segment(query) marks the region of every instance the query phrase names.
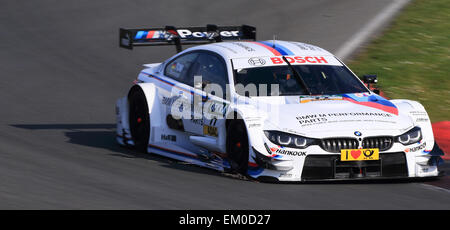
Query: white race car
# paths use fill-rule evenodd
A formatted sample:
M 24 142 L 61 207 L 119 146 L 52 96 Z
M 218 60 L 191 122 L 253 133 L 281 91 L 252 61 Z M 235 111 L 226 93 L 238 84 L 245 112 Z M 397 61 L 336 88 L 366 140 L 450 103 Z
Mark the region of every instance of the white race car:
M 322 48 L 304 43 L 274 40 L 270 41 L 256 41 L 256 28 L 247 25 L 220 27 L 210 25 L 203 27 L 136 29 L 120 29 L 120 46 L 131 49 L 136 46 L 176 45 L 178 53 L 162 63 L 146 64 L 126 96 L 118 100 L 116 105 L 117 121 L 117 140 L 121 145 L 132 146 L 142 151 L 156 154 L 222 171 L 233 171 L 258 179 L 281 181 L 345 180 L 364 179 L 429 177 L 439 176 L 438 166 L 442 161 L 438 153 L 432 151 L 435 144 L 430 120 L 423 106 L 416 101 L 406 100 L 387 100 L 371 90 L 368 85 L 376 82 L 376 75 L 366 75 L 363 82 L 336 57 Z M 204 44 L 189 48 L 181 52 L 181 45 Z

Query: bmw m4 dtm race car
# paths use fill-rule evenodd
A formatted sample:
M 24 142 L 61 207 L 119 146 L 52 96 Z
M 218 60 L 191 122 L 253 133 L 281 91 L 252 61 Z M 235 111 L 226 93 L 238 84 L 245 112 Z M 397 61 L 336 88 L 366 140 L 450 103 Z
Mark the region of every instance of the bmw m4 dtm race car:
M 162 63 L 146 64 L 126 96 L 117 100 L 117 140 L 121 145 L 132 146 L 142 151 L 159 155 L 222 171 L 234 171 L 254 178 L 278 181 L 344 180 L 359 179 L 430 177 L 438 176 L 438 166 L 443 160 L 432 150 L 435 144 L 430 120 L 423 106 L 419 102 L 408 100 L 386 100 L 367 86 L 376 82 L 376 75 L 366 75 L 363 82 L 336 57 L 328 51 L 313 45 L 289 41 L 256 41 L 256 28 L 247 25 L 218 27 L 212 24 L 205 27 L 192 27 L 176 28 L 172 26 L 149 29 L 120 29 L 120 46 L 129 49 L 139 46 L 175 45 L 178 53 Z M 199 45 L 183 50 L 182 45 Z

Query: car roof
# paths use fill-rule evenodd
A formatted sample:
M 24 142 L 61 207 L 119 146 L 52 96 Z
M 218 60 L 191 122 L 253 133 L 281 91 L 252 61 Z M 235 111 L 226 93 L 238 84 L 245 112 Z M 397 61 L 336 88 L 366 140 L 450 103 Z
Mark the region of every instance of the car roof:
M 269 40 L 265 41 L 245 41 L 223 42 L 214 43 L 192 47 L 185 50 L 183 53 L 196 50 L 209 50 L 217 53 L 226 59 L 231 59 L 251 57 L 276 56 L 284 55 L 291 56 L 317 56 L 334 55 L 329 52 L 317 46 L 299 42 L 275 40 Z

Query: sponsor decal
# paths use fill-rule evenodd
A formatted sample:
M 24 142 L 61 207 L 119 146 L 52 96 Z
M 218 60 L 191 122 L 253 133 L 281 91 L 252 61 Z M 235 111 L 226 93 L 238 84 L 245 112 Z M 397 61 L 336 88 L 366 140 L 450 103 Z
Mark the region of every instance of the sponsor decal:
M 238 46 L 244 49 L 249 52 L 253 52 L 256 50 L 242 43 L 238 42 L 234 42 L 232 43 L 228 43 L 230 44 Z
M 272 153 L 272 157 L 275 157 L 276 159 L 276 154 L 280 154 L 294 156 L 306 156 L 306 152 L 304 151 L 287 150 L 282 147 L 283 146 L 277 146 L 279 147 L 274 147 L 270 148 L 270 152 L 275 153 L 275 156 Z
M 427 116 L 427 113 L 424 111 L 410 111 L 410 114 L 414 116 Z
M 341 152 L 341 161 L 355 161 L 374 160 L 378 160 L 379 158 L 379 149 L 342 149 Z
M 398 110 L 396 106 L 391 102 L 378 95 L 374 95 L 366 96 L 363 94 L 359 94 L 359 97 L 354 94 L 344 94 L 343 96 L 343 100 L 354 103 L 360 105 L 369 107 L 377 109 L 393 114 L 398 115 Z
M 354 95 L 357 97 L 366 97 L 370 95 L 369 93 L 355 93 Z
M 280 46 L 276 47 L 275 44 L 271 44 L 267 42 L 249 42 L 258 45 L 262 47 L 263 47 L 269 51 L 274 55 L 277 56 L 288 55 L 293 55 L 291 54 L 293 53 L 289 51 L 290 54 L 287 53 L 286 50 L 287 49 L 282 49 Z
M 295 56 L 291 57 L 286 57 L 289 63 L 293 64 L 296 63 L 322 63 L 326 64 L 329 62 L 322 56 L 308 56 L 304 57 L 298 56 Z M 283 59 L 279 57 L 271 57 L 270 59 L 272 62 L 272 64 L 283 64 L 285 63 Z
M 294 45 L 303 50 L 315 50 L 322 51 L 323 49 L 308 44 L 296 42 L 289 42 L 289 43 Z
M 200 31 L 193 32 L 187 29 L 179 29 L 181 30 L 177 30 L 178 34 L 179 34 L 180 38 L 211 38 L 217 35 L 217 33 L 215 32 L 198 32 Z M 228 37 L 229 35 L 229 33 L 225 33 L 227 34 Z
M 286 178 L 290 178 L 293 177 L 293 174 L 287 173 L 280 173 L 280 177 Z
M 296 118 L 299 123 L 303 126 L 308 125 L 314 125 L 326 123 L 337 122 L 351 122 L 366 121 L 387 122 L 391 122 L 384 120 L 378 120 L 378 118 L 390 118 L 393 116 L 389 113 L 373 112 L 346 112 L 342 113 L 329 113 L 313 114 L 298 116 Z M 337 117 L 340 120 L 336 120 Z
M 403 151 L 408 152 L 415 152 L 419 151 L 423 149 L 425 149 L 426 145 L 426 142 L 423 143 L 415 147 L 407 148 Z
M 410 111 L 411 116 L 415 118 L 416 118 L 416 122 L 429 122 L 428 114 L 424 111 Z
M 134 39 L 138 40 L 145 39 L 165 39 L 169 40 L 178 35 L 177 31 L 171 30 L 149 30 L 147 31 L 138 31 L 136 34 Z
M 329 120 L 322 114 L 315 114 L 311 115 L 308 115 L 297 117 L 296 118 L 301 125 L 310 124 L 319 124 L 327 122 Z
M 192 38 L 190 37 L 199 38 L 211 38 L 218 34 L 216 33 L 218 32 L 193 32 L 187 29 L 181 29 L 177 30 L 178 33 L 181 38 Z M 223 37 L 238 37 L 239 35 L 239 31 L 220 31 L 219 35 L 220 34 Z
M 205 125 L 203 125 L 203 134 L 205 135 L 217 137 L 218 135 L 218 128 L 213 126 Z
M 172 37 L 178 36 L 183 39 L 196 38 L 208 38 L 210 39 L 218 35 L 218 33 L 216 32 L 202 32 L 198 31 L 194 32 L 188 29 L 179 29 L 175 31 L 173 30 L 158 30 L 138 31 L 136 34 L 134 39 L 138 40 L 145 39 L 167 39 L 169 40 L 174 38 Z M 239 31 L 220 31 L 219 33 L 222 37 L 238 37 L 239 35 Z
M 252 57 L 254 58 L 250 58 L 248 61 L 249 64 L 253 66 L 260 66 L 265 65 L 266 61 L 264 59 L 256 57 Z
M 171 135 L 161 134 L 161 140 L 176 142 L 176 135 Z
M 261 117 L 244 117 L 244 120 L 247 121 L 257 121 L 261 119 Z
M 215 116 L 223 117 L 226 113 L 228 108 L 228 104 L 215 101 L 211 100 L 209 100 L 202 105 L 204 106 L 197 106 L 199 107 L 199 111 L 196 111 L 202 113 L 202 111 L 206 114 L 208 119 L 209 118 Z
M 232 59 L 234 69 L 238 70 L 246 68 L 253 68 L 262 66 L 274 66 L 287 65 L 287 63 L 283 60 L 281 56 L 280 57 L 276 56 L 261 56 L 257 57 L 252 57 L 252 59 L 246 58 L 240 58 Z M 324 65 L 343 66 L 335 57 L 323 55 L 324 56 L 298 56 L 292 55 L 290 56 L 284 56 L 290 64 L 295 65 Z M 260 62 L 264 62 L 261 60 L 264 60 L 265 65 L 261 65 Z
M 162 100 L 162 104 L 170 106 L 178 99 L 182 96 L 167 97 L 163 96 Z
M 249 123 L 248 128 L 256 128 L 261 126 L 261 124 L 257 123 L 252 123 L 254 124 L 250 124 Z
M 213 43 L 212 45 L 220 47 L 226 49 L 231 52 L 236 54 L 239 53 L 235 50 L 230 48 L 230 47 L 216 43 Z M 232 44 L 231 42 L 230 44 Z
M 250 42 L 252 43 L 260 46 L 263 47 L 269 51 L 274 55 L 276 56 L 280 56 L 285 55 L 283 56 L 290 55 L 294 55 L 294 53 L 287 48 L 280 44 L 275 42 L 263 41 L 260 41 L 256 42 Z
M 305 45 L 304 47 L 304 43 L 293 42 L 289 42 L 289 43 L 294 45 L 301 49 L 302 50 L 308 50 L 308 49 Z
M 427 118 L 418 118 L 417 117 L 416 122 L 427 122 L 430 120 Z
M 203 127 L 204 121 L 203 123 L 203 119 L 195 119 L 191 117 L 190 121 L 194 124 L 197 125 L 202 125 Z

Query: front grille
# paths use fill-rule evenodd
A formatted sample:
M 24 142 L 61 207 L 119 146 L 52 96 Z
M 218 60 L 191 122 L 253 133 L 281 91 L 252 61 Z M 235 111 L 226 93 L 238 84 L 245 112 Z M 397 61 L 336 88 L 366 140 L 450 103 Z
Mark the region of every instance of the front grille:
M 321 148 L 328 152 L 336 153 L 340 153 L 342 149 L 357 149 L 359 146 L 358 140 L 354 138 L 329 138 L 325 139 L 321 139 L 320 144 Z M 377 137 L 367 137 L 362 140 L 362 148 L 377 148 L 381 151 L 385 151 L 390 149 L 393 144 L 393 138 L 389 136 L 379 136 Z
M 380 160 L 372 161 L 340 161 L 340 156 L 336 155 L 308 155 L 305 160 L 302 175 L 302 180 L 338 179 L 366 178 L 407 177 L 408 173 L 405 154 L 402 152 L 396 152 L 392 153 L 380 153 Z
M 385 151 L 391 148 L 393 143 L 393 138 L 388 136 L 381 136 L 377 137 L 372 137 L 364 138 L 363 141 L 363 145 L 362 143 L 363 148 L 377 148 L 381 151 Z
M 328 152 L 339 153 L 341 152 L 341 149 L 357 149 L 358 147 L 358 142 L 356 139 L 352 138 L 330 138 L 328 139 L 322 139 L 321 142 L 321 148 Z

